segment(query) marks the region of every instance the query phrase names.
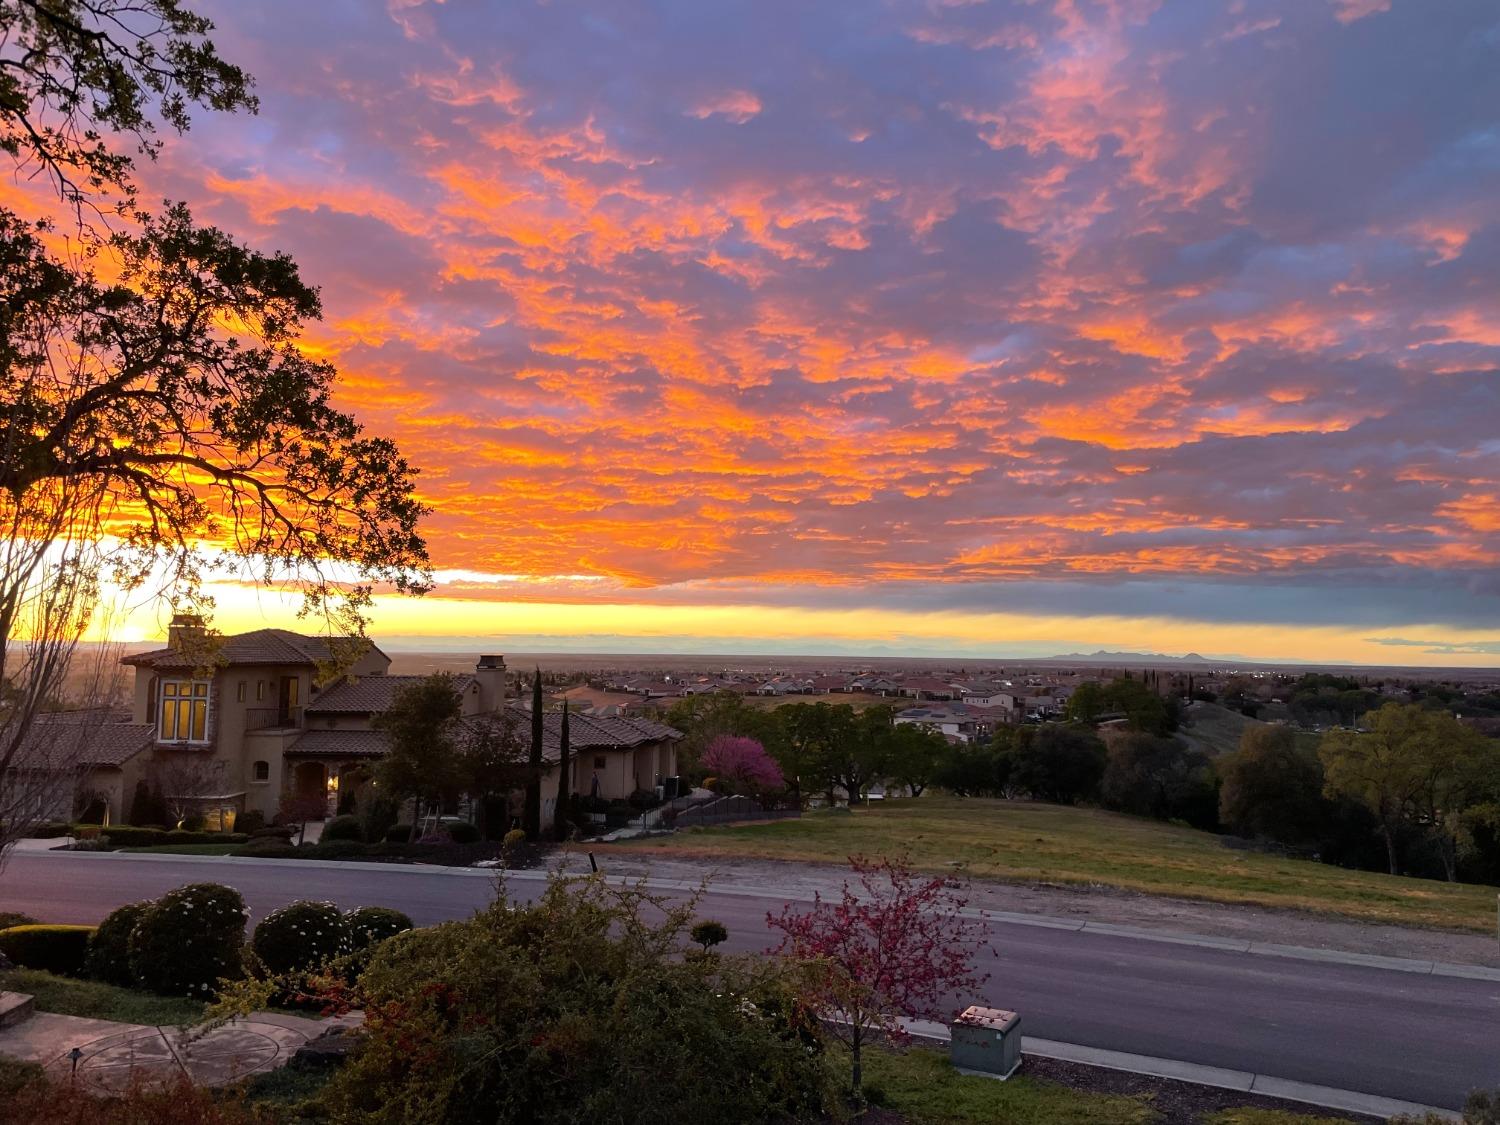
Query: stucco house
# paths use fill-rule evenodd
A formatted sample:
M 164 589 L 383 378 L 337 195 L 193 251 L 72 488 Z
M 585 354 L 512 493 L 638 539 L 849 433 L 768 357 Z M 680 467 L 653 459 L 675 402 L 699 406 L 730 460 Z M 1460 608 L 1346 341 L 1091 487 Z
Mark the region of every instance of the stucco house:
M 212 827 L 230 828 L 239 813 L 254 809 L 272 818 L 285 793 L 334 798 L 346 770 L 367 766 L 389 750 L 376 721 L 402 687 L 424 677 L 389 675 L 390 656 L 363 638 L 320 638 L 275 628 L 210 639 L 197 619 L 180 615 L 170 626 L 166 646 L 123 658 L 134 674 L 133 702 L 128 712 L 46 717 L 25 760 L 29 768 L 58 775 L 55 793 L 48 787 L 49 814 L 65 818 L 81 789 L 97 797 L 109 822 L 125 822 L 137 782 L 144 780 L 162 789 L 168 798 L 190 798 Z M 570 727 L 572 791 L 622 799 L 676 775 L 676 730 L 644 718 L 573 715 Z M 529 737 L 529 714 L 506 696 L 506 667 L 502 656 L 484 655 L 472 671 L 452 678 L 466 725 L 510 707 L 523 739 Z M 550 767 L 542 783 L 549 804 L 556 797 L 559 714 L 546 714 L 543 757 Z

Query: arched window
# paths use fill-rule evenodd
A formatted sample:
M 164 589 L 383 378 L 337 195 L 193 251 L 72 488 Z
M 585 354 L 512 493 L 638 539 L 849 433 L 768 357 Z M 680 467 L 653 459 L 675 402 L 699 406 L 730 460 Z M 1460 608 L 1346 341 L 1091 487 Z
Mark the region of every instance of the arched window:
M 269 779 L 269 762 L 264 760 L 258 760 L 253 763 L 253 779 L 257 782 L 267 782 Z

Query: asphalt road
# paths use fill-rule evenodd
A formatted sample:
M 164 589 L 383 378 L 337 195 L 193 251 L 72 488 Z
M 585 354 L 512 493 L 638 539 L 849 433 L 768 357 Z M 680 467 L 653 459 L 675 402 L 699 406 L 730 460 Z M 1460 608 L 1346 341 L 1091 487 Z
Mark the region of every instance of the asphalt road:
M 980 959 L 990 978 L 977 1001 L 1021 1011 L 1028 1036 L 1203 1064 L 1445 1107 L 1458 1107 L 1473 1086 L 1500 1086 L 1500 982 L 1416 974 L 1362 966 L 1296 960 L 1116 936 L 1039 928 L 990 921 L 993 951 Z M 183 883 L 209 880 L 231 884 L 243 894 L 255 917 L 298 898 L 328 899 L 342 906 L 385 905 L 402 909 L 420 924 L 465 916 L 492 898 L 491 880 L 412 868 L 350 863 L 333 869 L 291 861 L 279 865 L 234 858 L 208 863 L 62 853 L 13 853 L 0 875 L 0 907 L 58 922 L 93 923 L 121 903 L 152 897 Z M 711 892 L 700 912 L 724 922 L 731 932 L 730 948 L 752 952 L 771 943 L 764 916 L 779 905 L 772 899 Z M 533 898 L 541 884 L 515 881 L 512 897 Z

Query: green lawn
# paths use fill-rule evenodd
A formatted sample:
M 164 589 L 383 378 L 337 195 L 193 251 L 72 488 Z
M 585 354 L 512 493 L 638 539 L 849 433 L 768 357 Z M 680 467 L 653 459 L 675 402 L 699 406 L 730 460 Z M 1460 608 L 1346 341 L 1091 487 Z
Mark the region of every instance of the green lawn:
M 13 991 L 34 995 L 36 1011 L 147 1025 L 178 1025 L 196 1023 L 203 1016 L 204 1004 L 184 998 L 162 996 L 101 983 L 60 976 L 38 970 L 15 969 L 0 973 L 0 990 Z
M 913 1125 L 990 1125 L 1001 1122 L 1011 1125 L 1148 1125 L 1161 1119 L 1150 1095 L 1133 1096 L 1079 1091 L 1053 1082 L 1030 1078 L 1023 1072 L 1003 1083 L 990 1078 L 961 1074 L 952 1067 L 944 1050 L 918 1048 L 902 1052 L 867 1048 L 864 1054 L 866 1094 L 871 1102 L 899 1112 Z M 1254 1108 L 1235 1108 L 1207 1115 L 1201 1125 L 1339 1125 L 1349 1118 Z M 842 1051 L 829 1057 L 831 1065 L 844 1066 Z
M 908 855 L 916 867 L 936 871 L 962 870 L 975 878 L 1103 885 L 1148 893 L 1330 913 L 1365 920 L 1494 933 L 1496 888 L 1404 878 L 1226 849 L 1213 834 L 1114 813 L 1023 802 L 926 796 L 880 804 L 850 813 L 818 811 L 798 819 L 733 827 L 698 829 L 611 846 L 639 853 L 752 856 L 791 860 L 843 862 L 849 855 Z
M 999 1121 L 1012 1125 L 1147 1125 L 1158 1117 L 1145 1099 L 1080 1092 L 1049 1082 L 1037 1081 L 1019 1075 L 1006 1082 L 958 1073 L 941 1050 L 915 1049 L 904 1052 L 867 1049 L 864 1053 L 865 1088 L 871 1101 L 901 1113 L 914 1125 L 987 1125 Z
M 216 856 L 231 855 L 246 846 L 242 844 L 176 844 L 140 847 L 128 847 L 117 849 L 122 852 L 150 854 Z

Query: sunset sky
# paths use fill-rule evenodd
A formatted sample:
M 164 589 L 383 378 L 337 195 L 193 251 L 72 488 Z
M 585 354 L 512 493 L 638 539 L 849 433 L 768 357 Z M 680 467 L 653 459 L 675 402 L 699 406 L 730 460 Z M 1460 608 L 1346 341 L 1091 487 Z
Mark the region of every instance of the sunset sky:
M 291 252 L 327 303 L 309 346 L 339 364 L 343 401 L 420 465 L 439 588 L 425 599 L 379 607 L 376 636 L 467 647 L 1036 655 L 1099 648 L 1404 664 L 1496 664 L 1500 638 L 1500 11 L 1492 0 L 1119 0 L 778 2 L 228 0 L 206 4 L 221 52 L 257 75 L 260 116 L 207 117 L 141 175 L 149 196 L 171 196 L 259 247 Z M 222 627 L 291 623 L 274 600 L 221 596 Z

